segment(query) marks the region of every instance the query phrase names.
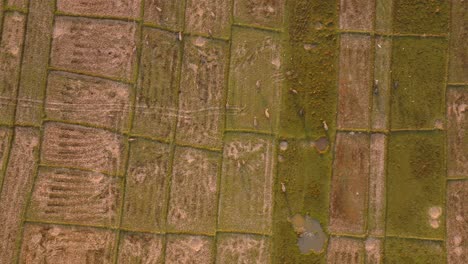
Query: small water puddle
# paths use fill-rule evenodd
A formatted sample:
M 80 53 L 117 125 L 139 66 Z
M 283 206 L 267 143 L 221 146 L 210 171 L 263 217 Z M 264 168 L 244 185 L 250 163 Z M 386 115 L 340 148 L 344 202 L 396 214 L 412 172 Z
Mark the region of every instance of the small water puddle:
M 297 214 L 290 218 L 289 220 L 293 226 L 294 230 L 298 235 L 298 247 L 302 254 L 319 253 L 323 251 L 324 247 L 327 237 L 322 228 L 320 222 L 308 216 L 304 216 Z

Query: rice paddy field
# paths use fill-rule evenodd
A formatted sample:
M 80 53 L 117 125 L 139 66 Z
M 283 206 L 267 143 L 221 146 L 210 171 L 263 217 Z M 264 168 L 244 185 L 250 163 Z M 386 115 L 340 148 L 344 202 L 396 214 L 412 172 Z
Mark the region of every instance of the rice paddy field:
M 464 0 L 0 0 L 0 264 L 163 264 L 326 264 L 468 264 L 468 2 Z

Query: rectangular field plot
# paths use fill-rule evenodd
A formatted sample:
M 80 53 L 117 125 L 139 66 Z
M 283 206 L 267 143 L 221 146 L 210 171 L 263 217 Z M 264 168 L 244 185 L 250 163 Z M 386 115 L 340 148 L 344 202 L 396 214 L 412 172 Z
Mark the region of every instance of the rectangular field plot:
M 42 146 L 41 159 L 44 164 L 56 166 L 60 166 L 81 168 L 109 174 L 114 174 L 121 175 L 123 171 L 125 151 L 126 147 L 123 136 L 108 131 L 74 125 L 64 124 L 52 122 L 48 122 L 45 126 L 44 131 L 44 137 Z
M 330 180 L 329 175 L 331 170 L 332 160 L 332 156 L 330 152 L 325 153 L 319 151 L 328 151 L 329 145 L 328 139 L 322 137 L 315 141 L 309 140 L 284 139 L 279 141 L 278 162 L 277 166 L 278 172 L 275 189 L 275 221 L 285 222 L 289 225 L 288 219 L 290 212 L 301 212 L 306 211 L 313 218 L 323 223 L 328 222 L 329 193 Z M 284 193 L 282 189 L 282 183 L 286 189 Z
M 414 239 L 390 238 L 386 238 L 385 245 L 385 263 L 393 264 L 408 263 L 422 264 L 425 263 L 446 263 L 445 255 L 443 246 L 442 242 L 418 240 Z M 457 262 L 453 262 L 453 264 L 458 264 Z
M 57 9 L 59 12 L 72 13 L 70 14 L 80 15 L 111 16 L 115 17 L 138 18 L 140 13 L 140 0 L 73 0 L 57 0 Z
M 378 32 L 390 33 L 392 32 L 393 12 L 393 4 L 394 0 L 376 0 L 375 6 L 375 31 Z
M 371 40 L 370 36 L 350 34 L 343 34 L 341 38 L 339 68 L 340 66 L 339 77 L 338 100 L 338 113 L 337 120 L 338 128 L 344 129 L 346 128 L 367 129 L 369 125 L 369 101 L 371 81 Z
M 120 189 L 121 179 L 100 174 L 100 173 L 58 168 L 43 168 L 39 170 L 32 196 L 28 214 L 28 219 L 47 221 L 54 221 L 67 223 L 100 225 L 114 227 L 118 225 L 118 216 L 120 205 L 120 198 L 122 194 Z
M 269 238 L 256 235 L 242 234 L 224 234 L 220 233 L 217 238 L 216 263 L 260 263 L 265 264 L 270 263 L 270 242 Z
M 386 234 L 396 236 L 419 237 L 435 239 L 440 239 L 444 238 L 445 216 L 443 212 L 445 189 L 444 142 L 443 132 L 395 132 L 390 135 L 388 151 L 387 202 L 387 217 Z
M 391 65 L 392 39 L 385 37 L 376 37 L 375 42 L 375 46 L 374 79 L 372 90 L 372 96 L 371 129 L 384 130 L 388 129 L 388 119 L 390 104 L 389 105 L 390 99 Z
M 391 129 L 426 128 L 434 128 L 436 121 L 444 119 L 444 79 L 445 77 L 447 41 L 443 39 L 406 37 L 393 38 L 392 79 L 392 86 Z
M 236 231 L 260 233 L 270 233 L 272 222 L 272 210 L 273 202 L 272 198 L 273 176 L 273 160 L 272 162 L 273 150 L 272 141 L 269 137 L 247 134 L 230 134 L 226 136 L 223 157 L 223 163 L 221 181 L 220 206 L 218 226 L 220 230 L 229 231 Z
M 274 28 L 281 28 L 284 22 L 285 4 L 288 1 L 282 0 L 234 0 L 234 21 L 238 23 Z
M 20 227 L 22 220 L 22 216 L 27 204 L 27 199 L 28 195 L 31 190 L 38 158 L 39 134 L 39 130 L 35 130 L 30 128 L 16 128 L 11 150 L 3 182 L 3 186 L 0 198 L 0 242 L 0 263 L 12 263 L 15 256 L 16 243 L 20 235 Z
M 343 263 L 350 264 L 360 264 L 364 262 L 365 255 L 364 250 L 364 242 L 358 239 L 341 237 L 331 237 L 328 246 L 327 259 L 327 263 L 339 264 Z
M 49 63 L 50 42 L 52 35 L 54 12 L 55 7 L 50 1 L 43 0 L 39 1 L 30 1 L 30 5 L 28 17 L 24 51 L 22 62 L 21 78 L 18 97 L 18 103 L 16 111 L 16 124 L 40 125 L 42 116 L 44 92 L 46 84 L 48 61 Z
M 372 264 L 376 264 L 383 263 L 384 257 L 384 240 L 379 238 L 368 238 L 365 242 L 365 250 L 366 252 L 365 263 Z
M 448 264 L 468 263 L 468 253 L 466 250 L 468 247 L 468 215 L 466 214 L 468 211 L 468 181 L 449 181 L 447 185 L 447 232 L 446 245 L 448 257 Z
M 337 133 L 335 152 L 335 158 L 333 166 L 333 170 L 330 200 L 330 219 L 329 230 L 334 233 L 353 234 L 364 234 L 367 217 L 367 204 L 368 190 L 369 168 L 369 136 L 365 134 L 345 133 Z
M 102 75 L 108 77 L 131 81 L 134 74 L 134 67 L 136 63 L 136 50 L 137 24 L 113 20 L 94 19 L 70 17 L 57 17 L 55 20 L 55 26 L 53 34 L 52 50 L 51 55 L 51 66 L 76 71 Z
M 168 140 L 172 137 L 177 115 L 177 108 L 178 84 L 180 69 L 180 62 L 181 42 L 177 40 L 177 35 L 157 29 L 143 28 L 143 36 L 142 51 L 139 72 L 139 76 L 136 94 L 136 102 L 132 133 L 164 139 Z
M 385 232 L 385 213 L 386 197 L 385 193 L 386 173 L 385 167 L 386 157 L 386 148 L 387 136 L 383 134 L 372 134 L 370 140 L 370 158 L 369 193 L 368 209 L 369 219 L 367 229 L 371 235 L 383 236 Z
M 182 31 L 184 14 L 185 13 L 184 4 L 185 0 L 174 0 L 170 1 L 164 0 L 145 0 L 144 13 L 144 22 L 155 25 L 172 30 L 177 31 Z
M 221 140 L 223 131 L 224 122 L 225 96 L 227 88 L 226 86 L 228 54 L 228 42 L 216 41 L 199 37 L 186 40 L 180 88 L 179 103 L 179 112 L 176 137 L 178 142 L 186 144 L 216 148 L 220 148 L 222 144 Z
M 285 75 L 285 84 L 283 87 L 281 97 L 281 115 L 279 124 L 280 128 L 279 134 L 284 137 L 305 138 L 310 138 L 315 139 L 319 137 L 324 136 L 328 133 L 324 128 L 324 121 L 330 127 L 336 127 L 335 123 L 337 106 L 337 78 L 338 78 L 336 61 L 339 50 L 337 48 L 338 41 L 328 29 L 324 34 L 321 30 L 317 37 L 310 34 L 304 34 L 312 37 L 311 43 L 295 42 L 290 41 L 288 45 L 289 52 L 287 52 L 284 60 L 289 62 L 287 68 Z M 295 30 L 303 30 L 302 23 Z
M 121 131 L 127 131 L 130 106 L 129 106 L 131 86 L 124 84 L 99 78 L 61 72 L 51 72 L 48 79 L 47 98 L 45 105 L 46 117 L 55 120 L 62 120 L 82 123 L 100 126 Z
M 228 102 L 226 111 L 227 129 L 232 130 L 253 130 L 267 132 L 274 132 L 276 127 L 277 112 L 279 101 L 279 94 L 283 81 L 281 77 L 281 48 L 278 34 L 243 28 L 235 28 L 233 34 L 229 83 Z
M 231 8 L 232 7 L 231 0 L 186 0 L 185 25 L 185 30 L 190 33 L 208 35 L 218 37 L 228 38 L 230 36 Z
M 27 224 L 24 229 L 22 250 L 19 263 L 25 264 L 30 263 L 90 263 L 111 264 L 115 245 L 115 233 L 109 230 L 91 228 L 73 227 L 68 227 L 52 225 L 45 225 Z
M 468 102 L 468 86 L 462 87 L 449 87 L 447 94 L 447 139 L 448 143 L 447 156 L 448 177 L 463 177 L 468 178 Z
M 340 28 L 346 30 L 360 30 L 371 31 L 373 28 L 373 23 L 375 12 L 375 2 L 372 0 L 340 0 Z
M 204 263 L 212 263 L 214 258 L 213 252 L 214 243 L 212 237 L 200 236 L 178 235 L 168 235 L 167 238 L 165 260 L 165 264 L 181 264 Z
M 6 0 L 5 2 L 7 7 L 9 7 L 21 9 L 26 9 L 28 8 L 28 4 L 29 0 Z
M 122 223 L 122 226 L 129 230 L 141 231 L 164 232 L 166 223 L 168 176 L 169 165 L 170 145 L 141 139 L 135 141 L 130 143 L 130 151 L 127 175 L 125 198 Z
M 394 4 L 393 9 L 393 29 L 395 33 L 412 34 L 441 34 L 448 33 L 449 23 L 450 3 L 455 1 L 450 0 L 436 1 L 404 0 L 393 0 Z M 456 9 L 456 6 L 452 7 Z
M 14 122 L 14 113 L 16 106 L 16 98 L 20 72 L 20 68 L 23 45 L 24 34 L 25 34 L 24 26 L 26 19 L 24 15 L 14 12 L 16 13 L 5 13 L 4 17 L 2 34 L 0 44 L 0 114 L 0 124 L 12 125 Z
M 8 128 L 6 128 L 0 127 L 0 180 L 1 182 L 1 175 L 3 175 L 1 172 L 5 167 L 6 166 L 9 150 L 11 137 L 12 135 L 12 130 Z
M 220 159 L 220 155 L 216 153 L 191 148 L 181 147 L 177 147 L 175 151 L 171 185 L 171 190 L 168 215 L 167 220 L 168 230 L 176 232 L 184 232 L 206 234 L 214 234 L 216 230 L 217 202 L 217 183 Z
M 468 83 L 467 65 L 468 57 L 468 47 L 466 41 L 468 34 L 467 20 L 466 16 L 468 8 L 465 0 L 453 0 L 449 2 L 452 4 L 451 11 L 450 38 L 449 64 L 448 75 L 448 81 L 451 83 Z
M 135 263 L 156 264 L 160 264 L 164 263 L 163 260 L 164 240 L 164 236 L 159 235 L 136 233 L 132 233 L 124 232 L 121 236 L 119 247 L 119 254 L 117 263 Z

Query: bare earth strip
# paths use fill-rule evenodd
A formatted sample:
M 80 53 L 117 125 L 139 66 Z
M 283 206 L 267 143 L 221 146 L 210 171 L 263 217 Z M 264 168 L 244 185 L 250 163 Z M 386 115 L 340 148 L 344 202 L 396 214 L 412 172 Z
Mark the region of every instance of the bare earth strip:
M 83 72 L 131 81 L 134 73 L 134 66 L 136 63 L 136 50 L 137 24 L 113 20 L 108 20 L 70 17 L 57 17 L 53 34 L 52 50 L 51 57 L 51 66 L 70 70 Z
M 388 128 L 389 103 L 390 97 L 391 59 L 391 48 L 392 42 L 390 38 L 384 37 L 376 37 L 375 42 L 375 51 L 374 78 L 372 90 L 372 110 L 371 114 L 372 126 L 371 124 L 372 129 L 385 130 Z
M 101 225 L 112 227 L 117 227 L 118 211 L 120 207 L 120 198 L 121 194 L 120 185 L 121 183 L 119 177 L 111 177 L 95 172 L 88 172 L 70 169 L 52 168 L 41 168 L 35 183 L 28 214 L 28 219 L 62 222 L 74 224 L 91 225 Z
M 331 237 L 328 247 L 327 259 L 327 263 L 332 264 L 358 264 L 363 263 L 365 257 L 364 254 L 364 242 L 358 239 L 339 237 Z
M 375 31 L 380 32 L 391 33 L 392 31 L 393 0 L 376 0 L 375 6 L 376 4 L 375 25 Z
M 137 233 L 126 233 L 128 232 L 122 234 L 120 239 L 119 250 L 118 263 L 129 263 L 162 264 L 163 262 L 164 239 L 165 240 L 164 236 L 151 234 Z
M 222 137 L 224 124 L 225 96 L 227 88 L 226 85 L 228 58 L 228 43 L 199 37 L 186 40 L 182 70 L 182 75 L 180 87 L 179 104 L 179 109 L 176 140 L 180 143 L 215 148 L 219 149 L 222 145 Z
M 128 229 L 138 231 L 165 232 L 167 197 L 170 145 L 142 139 L 138 139 L 130 144 L 130 154 L 127 175 L 124 208 L 123 213 L 122 226 Z
M 335 158 L 333 166 L 333 172 L 330 196 L 330 219 L 329 230 L 333 233 L 356 234 L 363 234 L 365 230 L 366 217 L 367 199 L 369 172 L 369 136 L 365 134 L 345 133 L 338 133 L 337 136 L 335 150 Z
M 365 245 L 366 259 L 365 263 L 370 264 L 378 264 L 383 263 L 384 256 L 383 255 L 383 249 L 384 243 L 383 239 L 377 238 L 369 238 L 365 241 Z
M 248 134 L 240 134 L 238 135 L 229 135 L 225 142 L 221 184 L 219 223 L 219 229 L 229 231 L 238 231 L 270 234 L 272 222 L 272 204 L 273 168 L 272 159 L 273 149 L 272 142 L 268 137 L 255 136 Z
M 468 45 L 466 40 L 468 36 L 467 18 L 468 6 L 465 0 L 451 0 L 452 7 L 451 8 L 451 24 L 450 28 L 451 32 L 450 37 L 451 38 L 450 42 L 451 46 L 450 45 L 449 76 L 449 82 L 454 83 L 468 83 L 468 74 L 466 73 L 468 66 Z
M 52 28 L 55 6 L 48 0 L 31 1 L 28 17 L 24 53 L 22 64 L 21 79 L 20 83 L 16 113 L 16 124 L 41 125 L 44 92 L 46 84 L 48 63 L 49 59 L 50 43 L 52 36 Z
M 219 234 L 217 240 L 217 250 L 216 263 L 259 263 L 266 264 L 270 263 L 270 242 L 269 238 L 254 235 L 244 234 Z
M 170 1 L 164 0 L 145 0 L 144 13 L 144 19 L 145 23 L 149 23 L 160 27 L 165 28 L 176 31 L 181 31 L 183 27 L 184 9 L 184 4 L 185 0 L 174 0 Z
M 213 239 L 209 237 L 201 236 L 179 235 L 167 235 L 166 253 L 165 264 L 181 264 L 204 263 L 212 263 L 214 258 L 213 253 Z
M 369 125 L 369 98 L 371 71 L 371 40 L 370 36 L 350 34 L 341 34 L 340 59 L 338 109 L 337 122 L 339 128 L 343 129 L 350 128 L 367 129 Z
M 9 7 L 17 8 L 22 9 L 26 9 L 28 8 L 28 4 L 29 0 L 6 0 L 6 6 Z
M 448 177 L 468 177 L 468 98 L 468 87 L 461 88 L 451 88 L 449 87 L 447 95 L 447 136 L 448 140 L 447 161 Z
M 31 128 L 16 128 L 12 147 L 0 198 L 0 242 L 0 263 L 12 263 L 14 259 L 15 253 L 16 242 L 19 237 L 22 218 L 23 213 L 26 207 L 28 194 L 31 190 L 38 157 L 39 131 Z
M 191 148 L 177 147 L 175 151 L 174 158 L 173 171 L 168 216 L 167 220 L 168 230 L 178 232 L 185 232 L 195 234 L 215 234 L 216 230 L 217 204 L 217 183 L 219 167 L 220 154 Z
M 47 118 L 55 120 L 62 120 L 72 122 L 76 122 L 113 129 L 120 131 L 128 131 L 128 119 L 130 108 L 129 104 L 130 98 L 131 86 L 129 85 L 99 78 L 54 71 L 49 74 L 47 89 L 46 108 L 45 110 Z
M 52 225 L 45 225 L 27 224 L 25 227 L 20 263 L 24 264 L 31 263 L 93 263 L 108 264 L 112 263 L 113 252 L 115 245 L 115 232 L 108 230 L 91 228 L 75 227 L 68 227 Z
M 284 22 L 285 4 L 288 1 L 282 0 L 234 0 L 234 21 L 238 23 L 254 25 L 255 26 L 259 26 L 275 28 L 281 28 Z
M 340 28 L 347 30 L 365 30 L 369 31 L 373 29 L 374 11 L 375 5 L 374 1 L 370 0 L 340 0 Z
M 6 169 L 7 161 L 9 153 L 10 141 L 11 141 L 12 129 L 0 127 L 0 183 L 2 182 L 3 182 L 3 177 L 4 169 Z M 1 188 L 1 184 L 0 184 L 0 188 Z
M 16 103 L 17 89 L 19 80 L 22 51 L 24 35 L 25 33 L 24 26 L 26 19 L 25 15 L 14 12 L 15 13 L 5 13 L 4 17 L 3 28 L 0 45 L 0 114 L 0 124 L 12 125 L 14 121 L 14 111 L 16 107 Z
M 139 76 L 136 94 L 135 116 L 133 122 L 132 133 L 142 135 L 168 140 L 172 138 L 174 126 L 177 118 L 178 78 L 180 70 L 181 43 L 177 38 L 175 34 L 157 29 L 147 28 L 143 28 L 143 36 L 142 51 L 139 72 Z
M 447 187 L 447 237 L 446 241 L 448 264 L 455 264 L 468 263 L 468 218 L 467 214 L 468 210 L 468 181 L 449 181 Z
M 41 154 L 41 162 L 49 165 L 81 168 L 109 174 L 113 174 L 122 175 L 126 150 L 123 136 L 107 131 L 98 129 L 60 123 L 50 122 L 44 126 L 44 136 Z
M 231 1 L 233 0 L 186 0 L 185 25 L 185 30 L 190 33 L 207 35 L 226 38 L 229 37 L 231 26 L 230 28 Z
M 87 15 L 108 16 L 123 17 L 134 18 L 138 18 L 140 11 L 140 0 L 57 0 L 57 7 L 58 11 L 67 13 L 71 13 L 77 15 Z
M 369 200 L 369 217 L 368 230 L 371 235 L 382 236 L 385 234 L 385 202 L 386 198 L 385 187 L 385 179 L 386 173 L 385 169 L 386 153 L 386 135 L 382 134 L 371 134 L 370 157 Z

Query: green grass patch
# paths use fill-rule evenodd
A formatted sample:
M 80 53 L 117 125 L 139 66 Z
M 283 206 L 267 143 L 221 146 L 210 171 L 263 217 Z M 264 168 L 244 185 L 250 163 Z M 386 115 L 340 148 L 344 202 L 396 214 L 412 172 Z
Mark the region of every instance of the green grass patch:
M 393 45 L 392 86 L 391 129 L 421 128 L 434 128 L 434 124 L 437 119 L 444 120 L 444 112 L 445 106 L 444 97 L 444 83 L 445 77 L 447 40 L 441 39 L 431 39 L 412 37 L 403 37 L 394 39 Z
M 317 150 L 312 146 L 308 140 L 287 140 L 289 147 L 285 150 L 279 150 L 278 175 L 275 185 L 274 222 L 274 241 L 273 256 L 276 263 L 323 263 L 324 259 L 324 254 L 316 255 L 317 254 L 302 255 L 297 245 L 297 236 L 288 218 L 295 214 L 310 215 L 311 218 L 318 219 L 325 231 L 328 220 L 329 190 L 330 173 L 332 156 L 330 152 L 323 154 L 319 154 Z M 284 185 L 286 192 L 282 191 L 282 182 Z
M 429 241 L 417 240 L 413 239 L 391 238 L 387 238 L 385 244 L 385 252 L 384 263 L 389 264 L 435 264 L 433 263 L 441 264 L 446 263 L 442 242 Z
M 280 134 L 286 137 L 313 138 L 324 136 L 326 132 L 323 127 L 323 120 L 330 126 L 334 126 L 336 111 L 337 85 L 337 69 L 336 65 L 337 53 L 337 38 L 333 30 L 336 25 L 336 1 L 326 1 L 298 0 L 291 2 L 288 8 L 289 17 L 288 22 L 288 37 L 285 43 L 286 81 L 282 95 Z
M 448 30 L 449 16 L 450 9 L 448 0 L 395 0 L 394 5 L 394 31 L 397 33 L 426 34 L 440 34 L 447 33 Z
M 440 239 L 444 238 L 445 229 L 444 222 L 444 211 L 438 220 L 438 228 L 431 227 L 431 218 L 428 212 L 431 207 L 438 206 L 444 208 L 445 183 L 444 148 L 444 136 L 442 132 L 397 132 L 390 135 L 389 146 L 387 185 L 387 234 L 398 236 L 422 237 L 427 238 Z

